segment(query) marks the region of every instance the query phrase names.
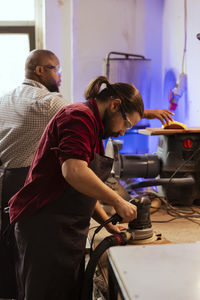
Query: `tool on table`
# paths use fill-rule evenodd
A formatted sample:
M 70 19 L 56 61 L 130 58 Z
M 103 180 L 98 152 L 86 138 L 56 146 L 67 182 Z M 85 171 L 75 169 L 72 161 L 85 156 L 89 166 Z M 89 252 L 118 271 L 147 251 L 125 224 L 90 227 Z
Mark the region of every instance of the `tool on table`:
M 120 154 L 121 143 L 119 144 L 117 140 L 112 140 L 107 146 L 114 148 L 108 153 L 113 153 L 114 162 L 113 164 L 112 175 L 115 179 L 120 180 L 143 178 L 148 180 L 136 181 L 129 184 L 126 189 L 137 191 L 138 188 L 150 186 L 158 186 L 158 190 L 161 196 L 166 198 L 169 203 L 173 205 L 179 205 L 186 206 L 200 202 L 200 128 L 175 129 L 151 128 L 147 128 L 140 131 L 150 135 L 159 135 L 159 138 L 157 150 L 157 155 L 147 154 Z
M 170 119 L 167 124 L 167 122 L 161 126 L 163 127 L 161 128 L 168 129 L 187 129 L 187 126 L 184 124 L 180 122 L 173 120 L 171 121 Z

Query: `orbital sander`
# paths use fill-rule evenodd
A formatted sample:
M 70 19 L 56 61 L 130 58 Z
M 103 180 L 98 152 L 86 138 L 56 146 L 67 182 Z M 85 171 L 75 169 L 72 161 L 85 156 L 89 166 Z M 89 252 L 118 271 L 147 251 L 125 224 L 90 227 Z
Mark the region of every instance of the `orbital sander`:
M 151 201 L 148 196 L 136 196 L 129 201 L 129 202 L 133 204 L 137 207 L 137 218 L 128 223 L 128 230 L 131 234 L 132 235 L 132 239 L 130 240 L 142 240 L 150 238 L 153 236 L 153 231 L 150 216 Z
M 137 195 L 130 195 L 128 192 L 119 181 L 114 177 L 109 177 L 106 181 L 105 183 L 125 200 L 133 204 L 137 207 L 137 219 L 135 219 L 128 224 L 128 231 L 131 232 L 132 238 L 132 240 L 136 240 L 145 239 L 151 238 L 153 235 L 153 231 L 151 223 L 150 214 L 151 205 L 151 201 L 149 197 L 146 193 L 144 195 L 135 193 Z M 121 221 L 122 219 L 118 214 L 114 214 L 109 220 L 114 224 Z M 110 213 L 110 206 L 104 204 L 104 210 L 108 213 Z M 114 211 L 114 209 L 111 210 Z

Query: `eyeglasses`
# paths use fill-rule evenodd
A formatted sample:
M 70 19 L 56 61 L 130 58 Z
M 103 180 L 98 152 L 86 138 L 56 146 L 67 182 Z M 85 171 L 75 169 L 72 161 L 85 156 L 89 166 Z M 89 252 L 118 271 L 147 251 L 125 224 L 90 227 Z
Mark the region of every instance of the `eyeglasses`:
M 51 65 L 41 65 L 39 66 L 44 67 L 55 70 L 59 76 L 60 74 L 61 76 L 62 71 L 61 67 L 59 67 Z
M 120 106 L 120 111 L 124 120 L 126 121 L 125 124 L 126 124 L 125 127 L 127 129 L 131 129 L 133 126 L 130 120 L 127 116 L 124 108 L 122 104 Z

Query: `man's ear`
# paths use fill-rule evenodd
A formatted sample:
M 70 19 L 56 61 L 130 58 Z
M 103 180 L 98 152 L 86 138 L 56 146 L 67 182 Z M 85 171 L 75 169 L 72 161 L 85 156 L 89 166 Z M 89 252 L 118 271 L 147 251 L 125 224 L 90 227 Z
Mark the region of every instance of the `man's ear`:
M 43 73 L 44 69 L 42 66 L 37 66 L 36 65 L 35 72 L 37 75 L 41 75 Z
M 118 112 L 119 111 L 119 107 L 121 104 L 121 99 L 117 98 L 116 99 L 112 99 L 109 106 L 110 106 L 110 110 L 113 112 Z

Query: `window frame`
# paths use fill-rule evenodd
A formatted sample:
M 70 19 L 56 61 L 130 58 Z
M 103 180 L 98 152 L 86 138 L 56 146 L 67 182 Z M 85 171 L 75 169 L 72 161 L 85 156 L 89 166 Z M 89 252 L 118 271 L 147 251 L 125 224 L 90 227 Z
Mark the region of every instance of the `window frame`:
M 18 25 L 20 24 L 12 25 L 1 25 L 0 23 L 0 34 L 19 33 L 23 33 L 28 34 L 29 40 L 29 45 L 30 51 L 34 49 L 35 49 L 36 42 L 35 39 L 35 25 L 31 24 L 27 25 Z

